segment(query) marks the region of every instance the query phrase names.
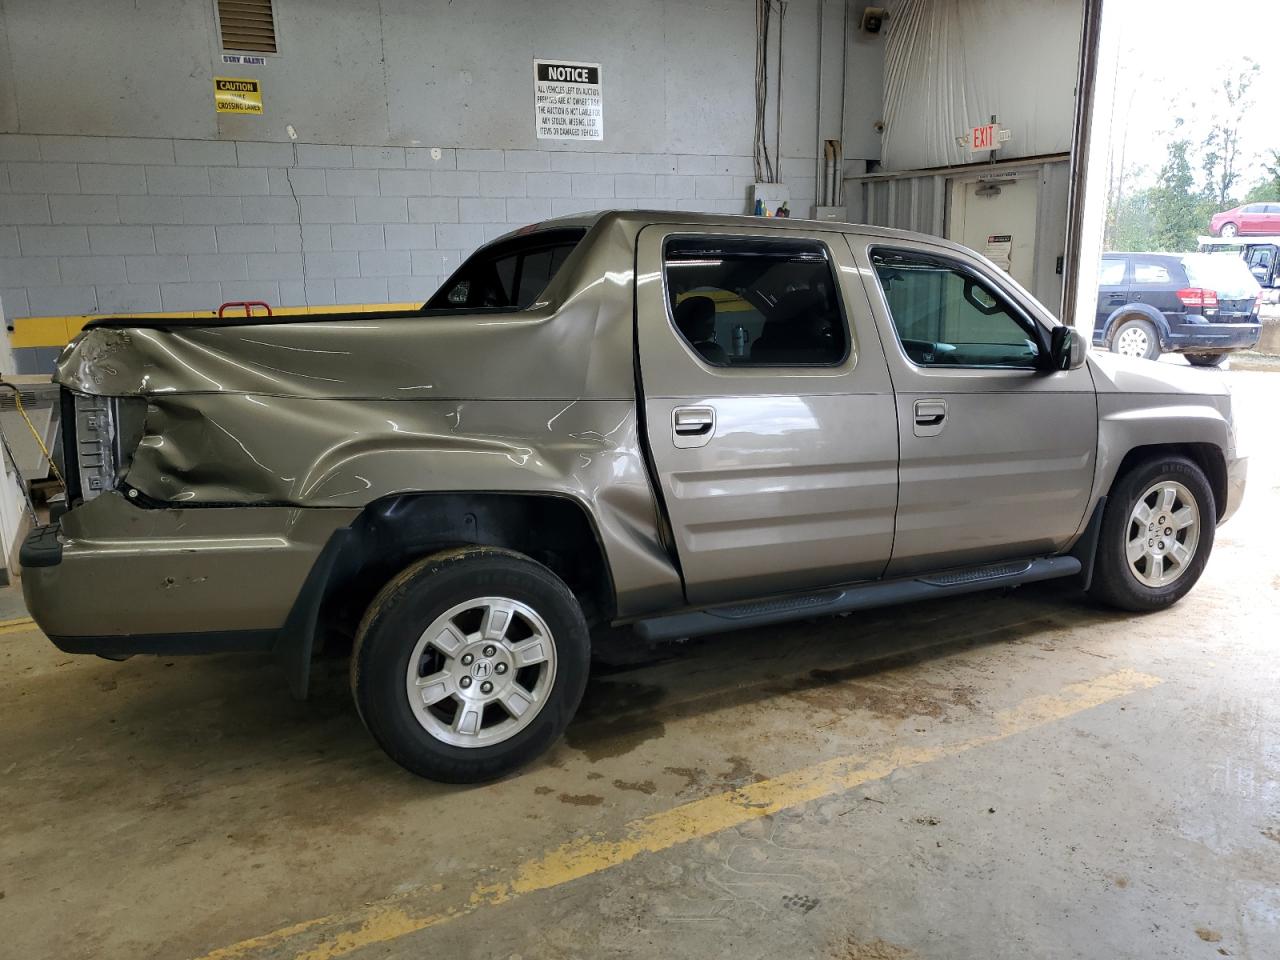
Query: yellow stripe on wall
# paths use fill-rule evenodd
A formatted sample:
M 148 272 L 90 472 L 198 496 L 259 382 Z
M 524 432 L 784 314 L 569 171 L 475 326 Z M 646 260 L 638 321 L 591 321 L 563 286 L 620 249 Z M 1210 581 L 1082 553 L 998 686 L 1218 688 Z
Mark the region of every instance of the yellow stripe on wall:
M 14 318 L 10 324 L 10 345 L 15 348 L 32 347 L 61 347 L 79 334 L 85 325 L 95 320 L 121 316 L 120 314 L 26 317 Z M 288 316 L 418 310 L 422 302 L 407 303 L 388 303 L 279 307 L 272 310 L 273 317 Z M 141 320 L 203 318 L 216 318 L 216 310 L 201 311 L 161 312 L 128 314 Z M 228 310 L 227 317 L 242 316 L 243 310 Z M 255 311 L 254 316 L 266 316 L 260 311 Z

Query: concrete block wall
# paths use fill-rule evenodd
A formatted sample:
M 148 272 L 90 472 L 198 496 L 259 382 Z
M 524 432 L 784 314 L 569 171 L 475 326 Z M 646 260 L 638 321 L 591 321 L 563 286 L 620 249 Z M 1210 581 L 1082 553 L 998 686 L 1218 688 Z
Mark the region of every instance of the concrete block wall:
M 0 300 L 8 317 L 210 309 L 228 300 L 259 300 L 286 306 L 425 300 L 479 244 L 535 220 L 604 208 L 656 208 L 729 213 L 746 213 L 753 170 L 751 157 L 510 149 L 441 149 L 389 146 L 0 134 Z M 813 161 L 786 160 L 782 169 L 800 215 L 814 202 Z

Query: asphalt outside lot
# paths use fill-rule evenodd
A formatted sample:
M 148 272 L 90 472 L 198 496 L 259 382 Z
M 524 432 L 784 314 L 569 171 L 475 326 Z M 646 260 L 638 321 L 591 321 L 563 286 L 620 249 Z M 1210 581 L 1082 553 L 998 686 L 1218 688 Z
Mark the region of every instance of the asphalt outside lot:
M 1140 618 L 1097 610 L 1060 582 L 650 648 L 614 642 L 599 653 L 581 716 L 551 754 L 505 781 L 466 789 L 419 781 L 387 760 L 358 723 L 341 663 L 323 665 L 312 701 L 293 703 L 269 658 L 136 658 L 121 664 L 60 654 L 15 610 L 0 635 L 0 957 L 71 960 L 419 958 L 813 957 L 840 960 L 1280 957 L 1280 451 L 1275 443 L 1280 371 L 1228 371 L 1252 464 L 1244 507 L 1219 533 L 1201 584 L 1173 610 Z

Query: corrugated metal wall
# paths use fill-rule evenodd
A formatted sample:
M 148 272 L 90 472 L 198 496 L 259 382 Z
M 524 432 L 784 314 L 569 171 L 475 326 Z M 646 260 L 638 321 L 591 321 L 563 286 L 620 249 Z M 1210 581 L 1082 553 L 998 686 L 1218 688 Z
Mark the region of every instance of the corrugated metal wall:
M 1065 253 L 1069 161 L 1065 156 L 1003 163 L 985 167 L 965 166 L 926 171 L 849 177 L 845 182 L 850 220 L 874 225 L 914 231 L 941 237 L 947 237 L 947 211 L 950 186 L 953 182 L 970 179 L 988 170 L 1018 171 L 1020 175 L 1038 176 L 1040 183 L 1040 200 L 1037 211 L 1036 268 L 1031 290 L 1050 309 L 1057 312 L 1061 304 L 1062 277 L 1057 271 L 1057 259 Z

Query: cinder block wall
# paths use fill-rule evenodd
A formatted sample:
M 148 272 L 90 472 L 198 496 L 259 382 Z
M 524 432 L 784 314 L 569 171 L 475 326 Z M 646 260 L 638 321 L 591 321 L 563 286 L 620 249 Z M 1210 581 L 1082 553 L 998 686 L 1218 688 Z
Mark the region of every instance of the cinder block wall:
M 370 0 L 272 0 L 279 48 L 256 64 L 226 64 L 213 0 L 173 0 L 159 5 L 91 0 L 12 0 L 0 5 L 0 300 L 8 317 L 209 309 L 229 300 L 258 299 L 283 306 L 424 301 L 467 253 L 487 239 L 540 218 L 603 208 L 653 207 L 743 213 L 753 177 L 755 8 L 751 0 L 484 0 L 381 3 Z M 876 156 L 882 80 L 880 41 L 845 43 L 843 4 L 835 0 L 795 0 L 768 45 L 773 98 L 782 79 L 781 112 L 772 98 L 764 127 L 798 216 L 814 203 L 817 145 L 846 129 L 846 156 Z M 558 57 L 602 64 L 605 139 L 591 142 L 539 140 L 534 123 L 533 59 Z M 253 117 L 215 112 L 213 77 L 250 76 L 262 84 L 264 113 Z M 55 349 L 18 357 L 26 371 L 50 369 Z
M 0 294 L 7 317 L 207 309 L 229 300 L 263 300 L 276 306 L 425 300 L 468 253 L 485 241 L 531 221 L 596 209 L 656 207 L 732 213 L 746 212 L 753 169 L 751 157 L 484 149 L 441 149 L 436 160 L 429 148 L 0 134 Z M 794 208 L 804 212 L 813 201 L 813 161 L 787 161 Z

